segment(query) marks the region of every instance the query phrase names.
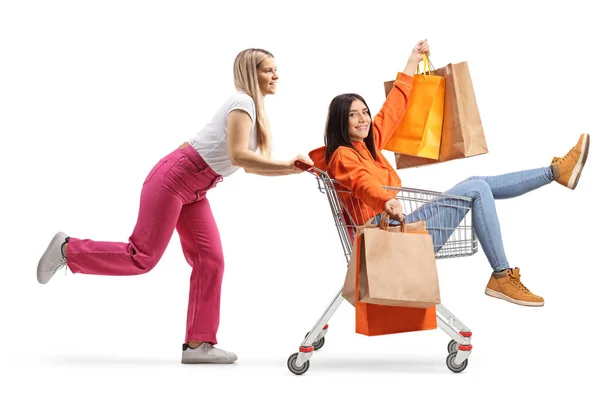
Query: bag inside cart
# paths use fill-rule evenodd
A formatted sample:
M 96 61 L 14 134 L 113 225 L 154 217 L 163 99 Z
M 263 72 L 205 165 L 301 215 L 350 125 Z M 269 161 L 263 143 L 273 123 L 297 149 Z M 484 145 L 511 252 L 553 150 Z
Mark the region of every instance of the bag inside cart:
M 359 300 L 355 300 L 356 332 L 367 336 L 374 336 L 415 331 L 429 330 L 437 328 L 436 312 L 436 307 L 420 308 L 393 306 L 367 303 Z M 361 260 L 364 260 L 363 254 L 364 254 L 362 243 L 364 239 L 364 235 L 360 234 L 355 240 L 353 248 L 353 257 L 356 253 L 355 261 L 355 269 L 360 269 Z M 358 294 L 358 283 L 356 290 Z

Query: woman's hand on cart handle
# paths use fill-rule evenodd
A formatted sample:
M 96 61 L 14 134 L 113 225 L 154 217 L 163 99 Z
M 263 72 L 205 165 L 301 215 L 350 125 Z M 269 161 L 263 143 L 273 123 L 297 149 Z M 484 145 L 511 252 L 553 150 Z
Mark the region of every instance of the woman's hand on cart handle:
M 311 170 L 313 167 L 313 162 L 309 158 L 302 155 L 298 155 L 291 161 L 291 165 L 294 170 L 294 173 L 298 173 Z
M 385 203 L 385 211 L 390 217 L 391 218 L 398 221 L 403 221 L 404 218 L 402 206 L 401 202 L 397 199 L 396 198 L 392 198 Z

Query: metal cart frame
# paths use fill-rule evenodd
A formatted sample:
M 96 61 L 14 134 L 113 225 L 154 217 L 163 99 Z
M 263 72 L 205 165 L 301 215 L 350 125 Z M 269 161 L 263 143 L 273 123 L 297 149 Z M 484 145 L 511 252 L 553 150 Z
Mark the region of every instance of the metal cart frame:
M 392 191 L 401 202 L 407 218 L 427 219 L 427 229 L 432 233 L 436 259 L 470 256 L 478 252 L 478 242 L 471 221 L 471 209 L 473 198 L 447 195 L 438 192 L 407 188 L 383 187 L 388 190 Z M 326 194 L 347 262 L 350 260 L 353 238 L 357 227 L 375 218 L 375 214 L 365 214 L 359 200 L 355 198 L 335 180 L 330 178 L 327 173 L 307 164 L 297 161 L 296 166 L 315 176 L 320 192 Z M 468 366 L 468 358 L 472 350 L 471 340 L 472 332 L 442 304 L 437 304 L 436 309 L 437 324 L 451 339 L 447 346 L 448 355 L 445 363 L 451 371 L 457 373 L 461 372 Z M 288 370 L 297 375 L 302 375 L 309 369 L 311 356 L 324 345 L 329 321 L 344 300 L 341 288 L 312 328 L 306 335 L 300 346 L 299 351 L 289 357 L 287 362 Z M 362 216 L 363 221 L 356 221 L 356 215 Z

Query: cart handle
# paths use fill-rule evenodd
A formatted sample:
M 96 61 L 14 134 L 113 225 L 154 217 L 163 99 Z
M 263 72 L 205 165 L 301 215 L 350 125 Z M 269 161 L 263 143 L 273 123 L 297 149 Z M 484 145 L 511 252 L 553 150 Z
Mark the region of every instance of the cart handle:
M 315 167 L 309 164 L 299 160 L 297 160 L 294 162 L 294 166 L 304 171 L 311 172 L 313 172 L 315 168 Z

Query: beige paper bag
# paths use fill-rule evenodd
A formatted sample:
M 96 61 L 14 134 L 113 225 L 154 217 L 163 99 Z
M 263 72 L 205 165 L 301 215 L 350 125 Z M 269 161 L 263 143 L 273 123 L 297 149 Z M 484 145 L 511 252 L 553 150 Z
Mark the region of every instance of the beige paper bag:
M 353 305 L 355 305 L 355 300 L 356 264 L 357 266 L 355 243 L 352 250 L 351 257 L 349 262 L 344 284 L 342 295 L 347 301 Z M 405 233 L 418 232 L 422 232 L 426 231 L 426 226 L 425 221 L 417 221 L 413 223 L 405 223 Z M 368 229 L 375 229 L 379 230 L 380 226 L 376 224 L 370 224 L 368 225 L 364 225 L 357 228 L 356 236 L 362 235 L 364 231 Z M 359 279 L 359 293 L 365 293 L 368 289 L 366 279 Z M 387 229 L 388 232 L 397 233 L 401 232 L 401 226 L 389 226 Z M 364 250 L 361 254 L 365 254 Z

